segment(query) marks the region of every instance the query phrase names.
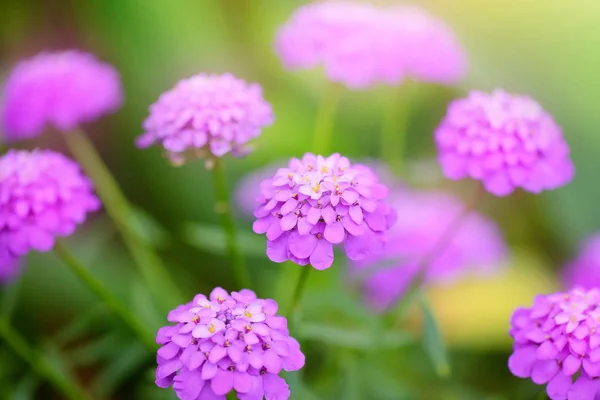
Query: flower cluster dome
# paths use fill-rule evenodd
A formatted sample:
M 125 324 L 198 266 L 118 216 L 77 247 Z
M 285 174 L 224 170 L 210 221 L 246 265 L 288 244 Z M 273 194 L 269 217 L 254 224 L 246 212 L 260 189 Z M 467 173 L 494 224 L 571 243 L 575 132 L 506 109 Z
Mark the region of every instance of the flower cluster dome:
M 47 251 L 53 249 L 55 237 L 67 236 L 73 233 L 77 225 L 85 221 L 87 213 L 100 209 L 100 202 L 93 192 L 92 182 L 82 173 L 78 164 L 59 153 L 47 150 L 21 151 L 11 150 L 0 158 L 0 253 L 9 257 L 19 257 L 32 250 Z
M 182 80 L 172 89 L 162 94 L 156 103 L 150 107 L 150 114 L 143 124 L 145 133 L 137 139 L 137 145 L 142 148 L 157 144 L 163 147 L 171 161 L 178 164 L 195 157 L 204 158 L 221 157 L 226 154 L 243 155 L 249 151 L 249 141 L 259 136 L 263 128 L 272 124 L 274 118 L 271 107 L 263 98 L 262 89 L 259 84 L 249 84 L 229 74 L 217 75 L 199 74 L 190 78 Z
M 597 233 L 585 240 L 576 259 L 568 263 L 563 270 L 562 276 L 565 287 L 572 287 L 579 286 L 588 289 L 596 287 L 600 288 L 600 234 Z
M 305 359 L 298 342 L 289 335 L 286 318 L 277 315 L 278 305 L 274 300 L 257 298 L 254 292 L 246 289 L 230 294 L 221 288 L 215 288 L 208 297 L 198 294 L 192 302 L 178 307 L 169 313 L 168 320 L 176 324 L 161 328 L 157 335 L 157 342 L 162 346 L 158 351 L 157 359 L 156 382 L 158 386 L 165 388 L 172 386 L 181 400 L 224 400 L 227 393 L 234 390 L 240 400 L 256 400 L 267 399 L 288 400 L 290 392 L 285 380 L 278 375 L 282 370 L 294 371 L 303 367 Z
M 41 53 L 30 59 L 21 62 L 13 69 L 4 86 L 4 90 L 1 115 L 3 130 L 9 140 L 35 137 L 43 132 L 48 124 L 63 132 L 77 128 L 81 123 L 91 122 L 106 114 L 116 111 L 122 105 L 123 95 L 119 74 L 112 66 L 98 60 L 91 54 L 73 50 L 57 52 L 47 52 Z
M 600 393 L 600 288 L 589 289 L 575 288 L 569 291 L 537 296 L 532 307 L 517 309 L 512 316 L 510 333 L 514 340 L 514 350 L 508 361 L 509 370 L 516 376 L 523 378 L 529 378 L 538 385 L 546 385 L 546 391 L 551 400 L 595 400 Z
M 482 181 L 488 192 L 499 196 L 508 195 L 518 188 L 535 193 L 560 187 L 568 183 L 574 175 L 574 167 L 569 155 L 569 148 L 564 139 L 560 128 L 549 114 L 537 103 L 529 97 L 508 94 L 500 89 L 490 94 L 474 91 L 466 98 L 453 101 L 450 105 L 446 115 L 434 134 L 439 153 L 439 158 L 444 174 L 450 179 L 460 179 L 468 177 Z
M 292 158 L 287 168 L 280 168 L 272 178 L 264 180 L 261 184 L 261 196 L 255 213 L 254 232 L 267 235 L 267 255 L 274 263 L 289 260 L 301 265 L 311 264 L 315 269 L 325 269 L 330 267 L 334 260 L 333 245 L 342 244 L 348 257 L 353 260 L 360 260 L 370 254 L 380 252 L 386 239 L 386 233 L 395 221 L 395 213 L 384 201 L 388 194 L 388 188 L 379 182 L 377 177 L 368 167 L 358 164 L 351 164 L 349 160 L 337 153 L 325 158 L 308 153 L 301 159 Z

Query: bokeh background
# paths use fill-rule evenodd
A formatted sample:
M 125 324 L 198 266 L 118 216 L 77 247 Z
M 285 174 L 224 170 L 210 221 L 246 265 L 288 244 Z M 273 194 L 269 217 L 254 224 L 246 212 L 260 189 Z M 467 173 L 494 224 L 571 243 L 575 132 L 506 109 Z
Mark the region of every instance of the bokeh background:
M 576 166 L 576 177 L 569 186 L 537 196 L 518 192 L 508 198 L 486 198 L 481 209 L 499 223 L 512 250 L 504 273 L 492 279 L 468 279 L 451 286 L 428 288 L 427 293 L 449 349 L 451 377 L 440 378 L 417 340 L 386 347 L 365 345 L 353 326 L 370 326 L 375 318 L 343 284 L 343 261 L 325 272 L 311 275 L 302 305 L 305 320 L 303 345 L 308 361 L 302 374 L 288 374 L 293 399 L 513 400 L 538 398 L 542 388 L 510 376 L 505 364 L 512 347 L 507 333 L 509 316 L 515 306 L 531 304 L 533 295 L 560 287 L 559 274 L 564 262 L 575 256 L 580 241 L 600 227 L 600 187 L 597 183 L 600 113 L 600 51 L 600 3 L 593 0 L 422 0 L 417 3 L 451 24 L 469 56 L 469 76 L 456 88 L 421 85 L 411 97 L 411 112 L 407 130 L 409 177 L 417 186 L 445 188 L 467 198 L 471 184 L 444 180 L 435 161 L 432 133 L 450 100 L 474 89 L 503 88 L 512 92 L 530 94 L 544 106 L 562 126 Z M 276 29 L 305 1 L 291 0 L 87 0 L 5 0 L 0 3 L 0 75 L 3 79 L 17 61 L 43 50 L 76 48 L 92 52 L 121 71 L 127 101 L 121 111 L 86 127 L 121 186 L 143 217 L 143 233 L 157 245 L 175 279 L 189 298 L 217 286 L 236 290 L 215 212 L 211 178 L 201 161 L 174 169 L 156 149 L 140 151 L 133 146 L 151 102 L 180 79 L 199 72 L 231 72 L 245 80 L 263 84 L 265 98 L 273 105 L 277 122 L 255 142 L 257 150 L 245 159 L 227 160 L 231 188 L 249 170 L 311 150 L 314 115 L 325 83 L 320 71 L 289 73 L 282 68 L 272 48 Z M 14 320 L 17 329 L 52 355 L 57 367 L 67 370 L 98 398 L 125 399 L 170 399 L 173 393 L 154 387 L 154 358 L 121 327 L 51 254 L 30 254 L 21 282 Z M 149 324 L 159 327 L 164 319 L 145 306 L 149 302 L 137 274 L 110 221 L 101 213 L 92 217 L 70 241 L 77 254 Z M 377 158 L 382 107 L 388 90 L 345 91 L 335 125 L 334 148 L 351 158 Z M 268 262 L 264 253 L 264 238 L 251 234 L 251 222 L 240 214 L 237 220 L 259 297 L 273 297 L 285 305 L 295 281 L 294 271 L 280 275 L 281 266 Z M 55 399 L 59 397 L 4 346 L 0 346 L 0 399 Z M 62 150 L 62 141 L 50 133 L 31 143 L 19 143 L 19 147 L 47 147 Z M 402 327 L 419 336 L 419 318 L 410 319 Z M 14 286 L 1 289 L 5 297 Z M 320 324 L 339 329 L 318 329 Z

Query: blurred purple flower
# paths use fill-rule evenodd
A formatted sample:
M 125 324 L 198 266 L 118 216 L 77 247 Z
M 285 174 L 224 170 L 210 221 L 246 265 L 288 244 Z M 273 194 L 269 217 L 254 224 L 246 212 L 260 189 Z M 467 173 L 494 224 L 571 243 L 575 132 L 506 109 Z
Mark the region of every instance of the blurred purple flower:
M 529 97 L 512 95 L 498 89 L 491 94 L 479 92 L 471 92 L 467 98 L 453 101 L 449 106 L 447 114 L 434 134 L 439 153 L 439 158 L 444 174 L 451 179 L 474 178 L 482 181 L 487 191 L 498 196 L 508 195 L 519 187 L 534 193 L 557 188 L 568 183 L 574 175 L 574 167 L 569 156 L 569 148 L 564 139 L 560 128 L 543 108 Z
M 577 259 L 570 262 L 564 267 L 562 278 L 566 287 L 580 286 L 586 289 L 600 288 L 600 234 L 597 234 L 587 239 L 582 246 Z
M 406 75 L 420 81 L 446 83 L 454 83 L 464 75 L 466 63 L 463 53 L 452 32 L 443 22 L 434 18 L 421 9 L 414 7 L 402 7 L 383 9 L 367 4 L 334 0 L 305 5 L 298 9 L 287 23 L 281 27 L 276 40 L 276 49 L 284 65 L 290 69 L 307 69 L 322 65 L 329 80 L 342 83 L 352 89 L 361 89 L 380 83 L 394 85 L 400 83 Z
M 100 205 L 98 198 L 94 195 L 92 182 L 81 172 L 78 164 L 59 153 L 48 150 L 20 151 L 11 150 L 0 158 L 0 254 L 3 259 L 22 256 L 31 250 L 48 251 L 54 247 L 55 236 L 67 236 L 73 233 L 77 225 L 84 222 L 87 213 L 99 209 Z
M 0 249 L 0 284 L 7 284 L 11 282 L 17 278 L 20 274 L 22 269 L 21 266 L 22 262 L 20 258 L 15 257 L 6 249 Z
M 271 107 L 263 98 L 261 86 L 257 84 L 248 84 L 230 74 L 216 75 L 199 74 L 181 81 L 172 89 L 162 94 L 156 103 L 150 107 L 150 114 L 143 124 L 145 133 L 137 139 L 137 146 L 144 148 L 156 143 L 162 146 L 173 163 L 180 164 L 193 157 L 208 158 L 221 157 L 230 152 L 235 155 L 241 155 L 249 152 L 248 141 L 259 136 L 263 127 L 271 125 L 274 119 Z
M 300 265 L 310 264 L 317 269 L 328 269 L 334 261 L 333 245 L 343 243 L 347 257 L 357 261 L 381 250 L 386 239 L 385 232 L 395 223 L 395 214 L 383 201 L 388 195 L 388 188 L 379 182 L 377 177 L 368 167 L 358 164 L 352 165 L 348 159 L 336 153 L 326 158 L 308 153 L 301 159 L 291 158 L 288 168 L 280 168 L 272 178 L 261 182 L 261 201 L 255 212 L 254 232 L 267 235 L 267 255 L 274 262 L 291 260 Z
M 51 53 L 45 52 L 17 64 L 5 83 L 1 116 L 3 129 L 8 140 L 13 140 L 34 137 L 42 133 L 46 126 L 50 125 L 61 131 L 71 130 L 84 123 L 93 121 L 106 114 L 116 111 L 122 104 L 123 96 L 119 74 L 113 67 L 96 59 L 93 55 L 73 50 Z
M 460 200 L 447 193 L 401 189 L 392 192 L 389 203 L 397 212 L 398 222 L 388 233 L 388 239 L 383 254 L 370 257 L 350 265 L 352 273 L 358 276 L 364 274 L 364 295 L 369 306 L 380 311 L 385 309 L 406 290 L 417 272 L 422 259 L 434 249 L 457 215 L 461 213 L 464 207 Z M 466 219 L 439 255 L 427 266 L 426 283 L 450 283 L 471 272 L 490 274 L 497 271 L 505 257 L 507 250 L 499 229 L 492 221 L 480 214 L 472 212 Z
M 581 288 L 576 288 L 569 291 L 537 296 L 531 308 L 519 308 L 512 315 L 510 334 L 514 338 L 513 352 L 508 361 L 508 367 L 513 375 L 523 378 L 529 378 L 538 385 L 547 384 L 546 391 L 551 400 L 594 400 L 600 395 L 600 333 L 597 328 L 600 322 L 600 290 L 595 288 L 588 291 Z
M 162 346 L 158 351 L 156 377 L 156 384 L 163 389 L 172 386 L 181 400 L 224 400 L 226 394 L 233 389 L 240 400 L 253 400 L 268 399 L 285 400 L 290 397 L 289 385 L 278 374 L 282 371 L 297 371 L 304 366 L 305 358 L 297 341 L 289 335 L 286 318 L 276 315 L 279 305 L 272 299 L 257 299 L 255 293 L 246 289 L 230 294 L 221 288 L 215 288 L 208 297 L 198 294 L 192 302 L 178 307 L 169 313 L 168 320 L 177 324 L 166 326 L 158 330 L 157 341 Z

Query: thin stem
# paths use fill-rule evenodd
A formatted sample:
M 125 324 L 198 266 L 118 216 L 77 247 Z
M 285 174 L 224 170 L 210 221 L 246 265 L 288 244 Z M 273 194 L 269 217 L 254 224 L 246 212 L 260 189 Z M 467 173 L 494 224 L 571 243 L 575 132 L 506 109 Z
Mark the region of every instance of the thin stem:
M 299 308 L 300 301 L 304 290 L 309 273 L 312 267 L 308 265 L 303 267 L 300 277 L 299 277 L 295 288 L 293 293 L 292 300 L 290 304 L 290 308 L 287 315 L 291 318 Z
M 222 161 L 218 158 L 215 158 L 213 168 L 213 180 L 216 198 L 215 211 L 221 216 L 221 223 L 226 235 L 227 245 L 227 250 L 231 257 L 235 275 L 240 288 L 247 288 L 251 287 L 251 281 L 249 273 L 245 266 L 244 259 L 239 247 L 237 239 L 236 227 L 234 221 L 231 211 L 229 192 L 227 185 L 226 175 Z
M 417 271 L 408 283 L 408 290 L 402 292 L 390 301 L 388 308 L 395 304 L 402 297 L 398 307 L 399 312 L 404 312 L 420 289 L 421 285 L 425 279 L 430 265 L 446 248 L 458 230 L 466 220 L 466 217 L 478 207 L 485 192 L 483 186 L 479 186 L 473 199 L 470 203 L 466 204 L 462 211 L 455 217 L 431 250 L 426 254 L 423 257 L 417 265 Z
M 27 342 L 17 331 L 13 330 L 9 323 L 3 315 L 0 315 L 0 337 L 7 344 L 24 360 L 29 363 L 31 367 L 39 376 L 43 377 L 70 400 L 86 400 L 90 398 L 87 394 L 83 392 L 70 376 L 64 374 L 58 369 L 52 365 L 47 356 L 30 346 Z
M 333 137 L 333 126 L 341 92 L 340 86 L 331 82 L 326 88 L 320 103 L 315 122 L 314 135 L 314 142 L 313 151 L 317 154 L 327 156 L 331 150 L 331 144 Z
M 151 351 L 155 351 L 157 346 L 153 337 L 153 333 L 147 330 L 145 325 L 133 314 L 98 280 L 79 262 L 60 241 L 55 244 L 54 252 L 63 262 L 79 279 L 79 280 L 105 304 L 107 308 L 119 316 Z
M 382 121 L 380 150 L 382 158 L 386 162 L 393 173 L 400 176 L 404 173 L 405 165 L 404 154 L 405 150 L 406 132 L 408 120 L 410 101 L 411 83 L 407 81 L 404 85 L 399 88 L 395 87 L 389 88 L 389 98 L 386 99 L 384 107 L 384 113 Z
M 81 130 L 64 133 L 65 141 L 70 151 L 80 164 L 88 176 L 94 181 L 96 189 L 108 214 L 113 220 L 123 239 L 125 244 L 134 260 L 140 269 L 152 295 L 160 301 L 163 311 L 168 311 L 175 305 L 184 302 L 179 290 L 172 280 L 168 272 L 152 248 L 140 236 L 132 227 L 133 223 L 139 226 L 139 222 L 134 210 L 123 194 L 115 180 L 104 163 L 91 142 Z
M 22 277 L 18 277 L 12 282 L 6 286 L 1 300 L 0 307 L 0 314 L 1 312 L 9 323 L 16 308 L 18 302 L 21 289 L 22 281 Z

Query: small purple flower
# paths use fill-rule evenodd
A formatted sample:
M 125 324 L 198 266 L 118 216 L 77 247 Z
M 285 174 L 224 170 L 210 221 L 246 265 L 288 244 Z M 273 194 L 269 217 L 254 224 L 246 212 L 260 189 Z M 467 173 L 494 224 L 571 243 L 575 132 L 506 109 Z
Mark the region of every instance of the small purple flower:
M 463 77 L 466 67 L 465 57 L 451 30 L 441 21 L 427 14 L 424 10 L 414 7 L 378 8 L 372 5 L 348 1 L 333 0 L 314 3 L 300 7 L 285 25 L 279 30 L 276 41 L 276 49 L 284 65 L 289 69 L 307 69 L 322 65 L 329 80 L 342 83 L 353 89 L 363 89 L 379 83 L 394 85 L 399 84 L 407 76 L 420 81 L 451 84 Z
M 348 159 L 336 153 L 326 158 L 308 153 L 301 159 L 292 158 L 287 168 L 280 168 L 272 178 L 261 182 L 261 201 L 255 212 L 254 232 L 267 235 L 267 255 L 274 262 L 291 260 L 300 265 L 310 264 L 317 269 L 325 269 L 331 266 L 334 258 L 333 245 L 343 244 L 348 258 L 357 261 L 381 250 L 386 239 L 386 232 L 395 223 L 395 213 L 383 201 L 388 195 L 388 188 L 379 182 L 377 177 L 368 167 L 358 164 L 352 165 Z
M 116 111 L 122 104 L 123 96 L 119 74 L 113 67 L 96 59 L 93 55 L 73 50 L 51 53 L 45 52 L 17 64 L 5 83 L 3 104 L 1 114 L 2 126 L 8 140 L 31 138 L 41 134 L 48 124 L 61 131 L 69 131 L 84 123 L 93 121 L 104 115 Z
M 73 233 L 77 225 L 83 223 L 87 213 L 99 209 L 100 205 L 98 198 L 94 195 L 92 182 L 82 173 L 78 164 L 59 153 L 48 150 L 20 151 L 11 150 L 0 158 L 0 253 L 5 257 L 20 257 L 32 250 L 49 251 L 54 247 L 55 236 L 67 236 Z
M 551 400 L 593 400 L 600 395 L 600 331 L 600 289 L 586 290 L 582 288 L 576 288 L 569 291 L 537 296 L 531 308 L 519 308 L 512 315 L 510 334 L 514 340 L 513 352 L 508 361 L 508 367 L 513 375 L 523 378 L 531 378 L 533 382 L 539 385 L 547 384 L 546 391 Z
M 565 267 L 562 274 L 563 282 L 566 287 L 580 286 L 586 289 L 596 288 L 600 288 L 600 234 L 596 234 L 586 240 L 582 246 L 579 254 L 576 260 L 569 262 Z
M 460 200 L 447 193 L 404 189 L 398 189 L 391 193 L 389 204 L 397 211 L 398 222 L 388 233 L 388 240 L 382 253 L 350 264 L 352 275 L 364 277 L 364 296 L 370 307 L 383 312 L 393 301 L 401 296 L 418 271 L 419 263 L 436 247 L 448 228 L 465 207 Z M 493 221 L 480 214 L 472 212 L 465 220 L 445 247 L 427 266 L 426 283 L 449 284 L 471 272 L 482 273 L 490 276 L 499 269 L 504 261 L 507 250 L 500 231 Z
M 529 97 L 512 95 L 500 90 L 491 93 L 471 92 L 467 98 L 456 100 L 450 104 L 447 114 L 435 133 L 435 138 L 439 153 L 439 161 L 446 176 L 451 179 L 460 179 L 468 177 L 482 181 L 487 191 L 498 196 L 506 196 L 519 187 L 529 192 L 538 193 L 543 190 L 554 189 L 567 184 L 574 176 L 574 167 L 569 155 L 569 148 L 564 139 L 560 128 L 543 108 Z
M 234 390 L 240 400 L 259 400 L 264 399 L 287 400 L 291 393 L 285 380 L 278 375 L 282 370 L 295 371 L 303 367 L 305 359 L 298 342 L 289 335 L 286 318 L 277 315 L 278 305 L 274 300 L 257 298 L 254 292 L 246 289 L 230 294 L 221 288 L 215 288 L 208 298 L 198 294 L 192 302 L 178 307 L 169 313 L 168 320 L 177 324 L 166 326 L 158 330 L 157 343 L 163 346 L 158 351 L 157 359 L 156 384 L 164 389 L 172 385 L 180 400 L 224 400 L 227 393 Z
M 190 78 L 180 81 L 173 89 L 162 94 L 156 103 L 150 107 L 150 115 L 144 122 L 145 133 L 137 139 L 137 146 L 144 148 L 156 143 L 162 146 L 173 163 L 180 164 L 191 158 L 197 157 L 204 158 L 221 157 L 228 153 L 241 156 L 249 151 L 248 141 L 259 136 L 263 128 L 272 124 L 274 118 L 271 107 L 263 98 L 262 89 L 259 84 L 249 84 L 229 74 L 219 75 L 198 74 Z

